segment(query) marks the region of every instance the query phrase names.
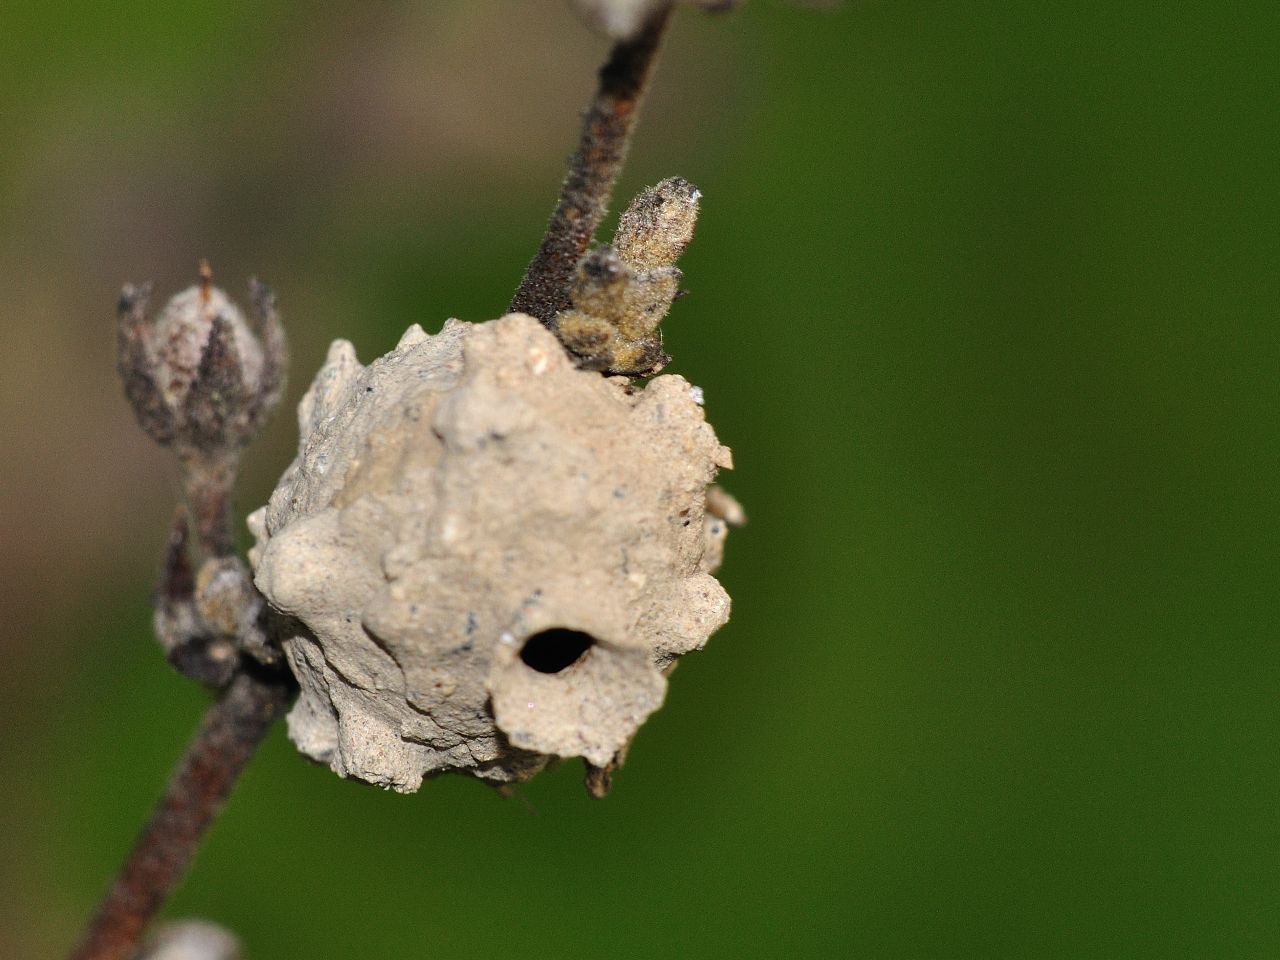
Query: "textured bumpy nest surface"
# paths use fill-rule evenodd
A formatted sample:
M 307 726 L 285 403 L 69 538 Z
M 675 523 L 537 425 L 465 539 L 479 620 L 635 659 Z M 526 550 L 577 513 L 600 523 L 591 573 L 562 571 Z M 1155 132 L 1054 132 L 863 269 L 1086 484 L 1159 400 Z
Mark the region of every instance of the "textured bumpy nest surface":
M 301 450 L 265 507 L 249 518 L 258 542 L 251 554 L 259 587 L 277 609 L 296 620 L 283 642 L 302 693 L 289 718 L 289 734 L 301 751 L 346 776 L 408 792 L 427 775 L 456 770 L 497 782 L 526 779 L 555 757 L 581 756 L 598 767 L 614 762 L 645 718 L 662 704 L 668 670 L 680 655 L 700 647 L 728 617 L 729 598 L 711 574 L 719 559 L 726 523 L 705 512 L 707 486 L 731 457 L 705 420 L 694 389 L 680 376 L 660 376 L 641 389 L 576 368 L 553 335 L 530 316 L 514 314 L 480 325 L 450 321 L 436 337 L 412 327 L 393 351 L 364 368 L 348 342 L 337 341 L 300 406 Z

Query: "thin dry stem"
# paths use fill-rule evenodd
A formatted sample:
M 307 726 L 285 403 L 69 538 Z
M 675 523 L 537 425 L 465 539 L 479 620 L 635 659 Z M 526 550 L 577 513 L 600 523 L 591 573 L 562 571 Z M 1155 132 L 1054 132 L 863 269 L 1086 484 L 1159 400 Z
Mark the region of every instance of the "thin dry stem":
M 215 462 L 183 464 L 183 486 L 197 544 L 204 557 L 222 557 L 234 553 L 234 522 L 232 498 L 237 468 L 236 459 L 224 459 Z
M 616 44 L 599 74 L 599 86 L 585 117 L 577 152 L 572 156 L 559 201 L 538 252 L 530 263 L 509 309 L 527 313 L 548 325 L 557 313 L 570 307 L 569 290 L 577 264 L 587 250 L 604 213 L 626 156 L 639 107 L 650 81 L 655 60 L 672 13 L 668 7 L 653 15 L 634 38 Z
M 291 701 L 295 687 L 288 675 L 270 675 L 248 670 L 239 674 L 206 713 L 164 795 L 102 903 L 82 942 L 71 955 L 71 960 L 126 960 L 134 954 L 144 930 L 183 876 L 199 844 L 260 742 Z

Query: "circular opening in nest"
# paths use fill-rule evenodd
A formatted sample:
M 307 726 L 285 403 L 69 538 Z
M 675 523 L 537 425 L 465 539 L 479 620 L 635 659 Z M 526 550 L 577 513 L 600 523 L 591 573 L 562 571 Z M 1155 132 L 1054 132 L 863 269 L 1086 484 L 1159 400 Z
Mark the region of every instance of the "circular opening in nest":
M 595 638 L 585 632 L 564 628 L 552 628 L 534 634 L 527 638 L 520 652 L 521 659 L 527 666 L 541 673 L 554 674 L 562 671 L 583 659 L 595 642 Z

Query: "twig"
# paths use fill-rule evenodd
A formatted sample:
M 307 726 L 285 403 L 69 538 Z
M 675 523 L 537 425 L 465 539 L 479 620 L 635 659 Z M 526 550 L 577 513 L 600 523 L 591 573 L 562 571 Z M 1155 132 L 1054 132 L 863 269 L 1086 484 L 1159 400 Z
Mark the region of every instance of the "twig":
M 203 836 L 215 819 L 234 784 L 275 720 L 286 710 L 296 688 L 288 674 L 271 674 L 247 668 L 239 673 L 205 715 L 163 797 L 105 897 L 81 944 L 71 956 L 71 960 L 125 960 L 132 956 L 145 929 L 184 874 Z
M 630 135 L 670 18 L 670 6 L 654 14 L 634 38 L 616 44 L 599 74 L 599 88 L 585 116 L 577 152 L 572 157 L 560 197 L 539 250 L 530 263 L 509 309 L 527 313 L 547 324 L 569 305 L 569 285 L 576 265 L 587 250 L 605 211 L 628 150 Z
M 232 508 L 232 494 L 235 482 L 237 464 L 235 458 L 225 457 L 212 462 L 183 464 L 183 485 L 197 543 L 205 557 L 230 556 L 234 551 L 234 524 Z

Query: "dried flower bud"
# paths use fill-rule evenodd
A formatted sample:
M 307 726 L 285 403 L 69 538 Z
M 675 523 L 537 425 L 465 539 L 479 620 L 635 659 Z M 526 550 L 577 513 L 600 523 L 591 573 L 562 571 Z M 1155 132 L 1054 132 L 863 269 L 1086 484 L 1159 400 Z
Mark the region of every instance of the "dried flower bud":
M 633 37 L 651 15 L 672 4 L 672 0 L 571 0 L 573 7 L 580 17 L 593 29 L 616 41 L 624 41 Z M 741 0 L 685 0 L 693 5 L 714 12 L 727 11 L 737 6 Z
M 212 286 L 206 267 L 200 283 L 172 297 L 153 326 L 144 316 L 151 285 L 124 287 L 119 306 L 119 369 L 140 426 L 160 444 L 173 447 L 185 459 L 216 459 L 233 454 L 251 441 L 274 408 L 282 394 L 286 356 L 283 333 L 269 289 L 255 281 L 249 286 L 258 321 L 256 333 L 224 291 Z

